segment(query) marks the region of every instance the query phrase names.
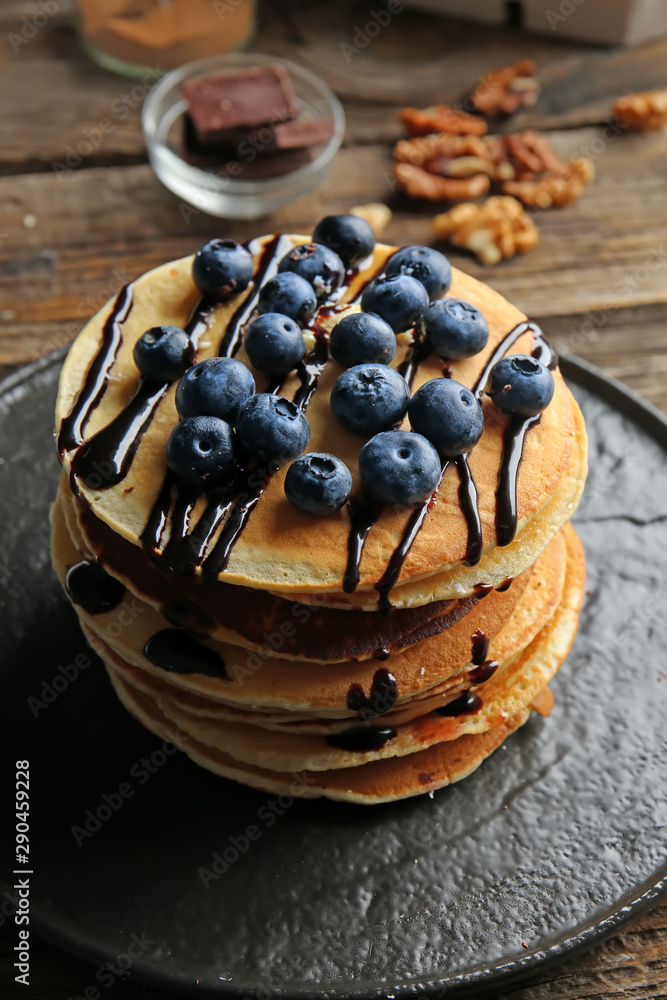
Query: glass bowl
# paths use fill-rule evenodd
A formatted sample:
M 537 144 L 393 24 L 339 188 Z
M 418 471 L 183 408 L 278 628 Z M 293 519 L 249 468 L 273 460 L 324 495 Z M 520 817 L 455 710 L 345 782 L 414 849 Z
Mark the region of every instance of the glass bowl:
M 253 53 L 231 53 L 190 62 L 169 73 L 149 92 L 142 109 L 142 123 L 150 163 L 161 182 L 175 194 L 198 209 L 215 216 L 240 219 L 253 219 L 268 214 L 319 185 L 327 174 L 344 135 L 345 118 L 342 106 L 328 85 L 308 70 L 290 61 L 269 55 Z M 332 118 L 334 129 L 331 139 L 317 147 L 311 162 L 289 173 L 265 179 L 245 179 L 217 174 L 189 163 L 180 154 L 187 103 L 180 90 L 182 84 L 191 79 L 231 70 L 273 64 L 282 65 L 289 74 L 302 117 L 313 119 Z

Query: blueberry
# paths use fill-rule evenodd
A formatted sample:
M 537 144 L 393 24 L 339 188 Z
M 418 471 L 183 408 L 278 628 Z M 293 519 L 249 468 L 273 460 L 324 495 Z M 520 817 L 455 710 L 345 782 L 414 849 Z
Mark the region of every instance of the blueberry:
M 317 243 L 297 245 L 287 254 L 281 260 L 278 267 L 280 273 L 293 272 L 304 278 L 313 288 L 319 301 L 325 299 L 333 293 L 343 281 L 344 275 L 344 266 L 339 256 L 328 248 Z
M 213 416 L 233 423 L 239 406 L 255 392 L 255 382 L 248 368 L 240 362 L 231 358 L 215 357 L 199 362 L 187 371 L 180 380 L 176 390 L 175 401 L 179 415 L 183 418 L 202 415 Z
M 206 488 L 217 485 L 224 480 L 234 465 L 234 438 L 232 429 L 228 423 L 215 416 L 191 416 L 178 423 L 172 431 L 166 445 L 166 457 L 169 468 L 181 479 L 190 484 Z
M 218 300 L 224 300 L 246 289 L 253 275 L 254 267 L 253 257 L 246 248 L 230 239 L 214 239 L 201 248 L 195 255 L 192 268 L 193 279 L 197 288 L 204 294 Z
M 195 349 L 187 333 L 181 328 L 166 325 L 154 327 L 148 330 L 139 338 L 134 347 L 133 354 L 135 364 L 143 377 L 164 382 L 170 382 L 180 377 L 193 362 L 195 354 Z
M 381 502 L 412 506 L 416 505 L 428 498 L 437 487 L 441 476 L 441 461 L 433 445 L 420 434 L 403 431 L 390 431 L 377 434 L 363 446 L 359 458 L 359 469 L 362 485 L 371 498 Z
M 466 387 L 453 379 L 437 378 L 424 384 L 413 396 L 408 409 L 410 424 L 414 431 L 428 438 L 442 457 L 453 457 L 470 451 L 480 438 L 484 428 L 484 420 L 482 408 L 476 396 Z
M 298 274 L 290 271 L 275 275 L 261 287 L 258 298 L 258 312 L 261 314 L 273 312 L 285 315 L 298 322 L 306 322 L 313 314 L 317 306 L 315 293 L 310 283 Z
M 551 371 L 540 361 L 527 355 L 514 355 L 498 361 L 491 370 L 486 391 L 498 408 L 505 413 L 531 416 L 543 411 L 551 402 L 554 392 L 554 380 Z
M 385 365 L 363 364 L 349 369 L 338 378 L 331 393 L 330 404 L 334 417 L 341 427 L 351 433 L 369 437 L 400 422 L 405 414 L 410 400 L 410 393 L 406 381 L 399 373 Z
M 342 260 L 346 267 L 351 267 L 368 257 L 373 251 L 375 246 L 375 234 L 370 224 L 365 220 L 357 216 L 348 214 L 325 216 L 316 226 L 313 232 L 313 242 L 327 247 L 335 252 Z
M 440 252 L 428 246 L 413 245 L 404 247 L 396 252 L 388 261 L 385 270 L 386 274 L 392 276 L 400 273 L 408 275 L 418 280 L 423 284 L 431 300 L 437 299 L 449 290 L 452 280 L 452 270 L 449 260 Z
M 285 462 L 295 458 L 303 452 L 307 446 L 310 438 L 310 428 L 306 417 L 294 403 L 281 396 L 267 393 L 262 393 L 251 396 L 243 405 L 238 415 L 236 426 L 237 437 L 249 455 L 264 461 L 272 461 Z
M 361 304 L 363 311 L 377 314 L 391 326 L 395 333 L 408 330 L 420 319 L 428 305 L 428 295 L 422 283 L 415 278 L 405 274 L 380 276 L 367 286 L 362 295 Z
M 349 313 L 335 325 L 330 335 L 329 346 L 331 356 L 345 368 L 369 362 L 389 364 L 393 358 L 396 350 L 396 340 L 393 330 L 383 319 L 371 313 Z
M 245 332 L 244 343 L 248 356 L 256 369 L 268 375 L 284 375 L 295 368 L 303 358 L 306 352 L 306 343 L 302 332 L 295 320 L 276 312 L 267 312 L 252 321 Z
M 352 488 L 352 477 L 348 468 L 341 460 L 330 454 L 324 453 L 312 452 L 302 456 L 292 463 L 287 472 L 284 487 L 287 498 L 299 510 L 305 513 L 316 515 L 323 515 L 337 511 L 348 501 Z
M 488 342 L 489 332 L 487 323 L 482 312 L 470 303 L 454 298 L 448 298 L 432 303 L 425 312 L 423 319 L 424 330 L 430 339 L 436 352 L 444 358 L 455 360 L 470 357 L 482 350 Z

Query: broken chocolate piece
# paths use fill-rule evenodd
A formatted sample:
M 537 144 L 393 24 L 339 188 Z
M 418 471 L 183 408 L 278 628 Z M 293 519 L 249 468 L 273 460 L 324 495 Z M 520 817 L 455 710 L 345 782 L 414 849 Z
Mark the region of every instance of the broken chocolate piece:
M 297 116 L 298 110 L 292 85 L 286 70 L 278 64 L 187 81 L 182 85 L 181 90 L 189 105 L 189 115 L 199 142 L 208 145 L 226 141 L 230 130 L 255 128 L 262 125 L 274 125 L 289 121 Z

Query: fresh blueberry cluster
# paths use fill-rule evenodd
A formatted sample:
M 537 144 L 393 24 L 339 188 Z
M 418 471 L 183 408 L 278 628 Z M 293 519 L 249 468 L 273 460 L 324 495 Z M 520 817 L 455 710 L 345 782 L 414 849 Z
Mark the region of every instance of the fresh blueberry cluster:
M 335 383 L 329 402 L 334 419 L 346 432 L 367 438 L 358 459 L 363 491 L 375 502 L 414 506 L 426 500 L 438 486 L 445 462 L 470 451 L 482 436 L 485 421 L 479 396 L 449 377 L 427 381 L 412 397 L 404 376 L 389 366 L 396 353 L 396 335 L 410 330 L 443 358 L 457 360 L 474 356 L 486 346 L 490 334 L 484 315 L 472 303 L 446 296 L 453 278 L 448 259 L 428 246 L 408 246 L 394 253 L 361 296 L 361 311 L 346 314 L 330 331 L 330 357 L 345 369 Z M 308 421 L 299 405 L 275 393 L 258 393 L 250 368 L 236 359 L 216 357 L 194 364 L 194 345 L 185 330 L 165 326 L 146 331 L 133 351 L 142 376 L 169 382 L 180 378 L 174 399 L 181 420 L 171 433 L 167 446 L 167 464 L 180 479 L 207 490 L 228 479 L 237 462 L 291 463 L 285 478 L 285 495 L 298 511 L 321 516 L 340 510 L 350 497 L 353 479 L 347 466 L 333 454 L 305 452 L 311 436 Z M 254 370 L 279 381 L 304 362 L 307 346 L 302 328 L 343 283 L 346 273 L 373 254 L 376 239 L 369 224 L 354 215 L 326 216 L 314 229 L 312 242 L 296 246 L 279 261 L 277 272 L 258 290 L 256 314 L 245 330 L 244 347 Z M 499 361 L 493 368 L 485 391 L 503 413 L 532 416 L 544 410 L 554 393 L 553 375 L 539 360 L 519 354 Z M 212 301 L 223 301 L 249 287 L 253 273 L 253 257 L 245 247 L 231 240 L 212 240 L 194 256 L 193 279 L 200 292 Z M 411 431 L 397 429 L 407 415 Z

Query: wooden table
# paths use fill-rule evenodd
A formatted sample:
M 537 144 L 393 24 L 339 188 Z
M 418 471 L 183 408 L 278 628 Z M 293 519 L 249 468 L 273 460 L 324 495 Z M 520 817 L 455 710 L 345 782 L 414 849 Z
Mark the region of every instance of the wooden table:
M 54 0 L 58 11 L 44 23 L 39 0 L 3 0 L 0 16 L 2 58 L 0 168 L 0 373 L 68 343 L 95 310 L 128 279 L 166 260 L 188 254 L 216 234 L 245 239 L 262 231 L 308 232 L 319 216 L 369 201 L 388 201 L 395 213 L 384 238 L 395 243 L 430 243 L 432 210 L 393 193 L 388 182 L 392 141 L 400 137 L 396 106 L 461 98 L 481 73 L 527 53 L 538 59 L 543 89 L 538 105 L 514 119 L 510 126 L 543 128 L 563 155 L 576 151 L 594 158 L 598 177 L 583 200 L 567 208 L 540 214 L 541 243 L 535 251 L 492 270 L 457 252 L 450 253 L 454 263 L 491 284 L 538 322 L 561 349 L 577 353 L 624 381 L 667 412 L 667 132 L 616 136 L 603 126 L 615 94 L 667 83 L 667 40 L 627 52 L 580 47 L 510 30 L 476 28 L 412 11 L 409 2 L 372 43 L 346 58 L 340 43 L 355 44 L 355 31 L 369 20 L 369 5 L 352 1 L 268 3 L 254 48 L 296 58 L 325 76 L 344 98 L 348 122 L 346 142 L 322 188 L 260 223 L 227 222 L 187 210 L 158 182 L 146 160 L 138 113 L 145 87 L 97 68 L 81 51 L 66 0 Z M 667 995 L 667 904 L 627 925 L 624 931 L 587 954 L 544 973 L 534 985 L 508 994 L 525 999 Z M 55 1000 L 81 996 L 94 979 L 94 969 L 39 942 L 34 947 L 30 996 Z M 0 966 L 4 997 L 28 995 L 13 984 L 12 925 L 0 931 Z M 147 1000 L 159 993 L 119 981 L 102 996 Z M 102 134 L 98 122 L 111 120 Z

